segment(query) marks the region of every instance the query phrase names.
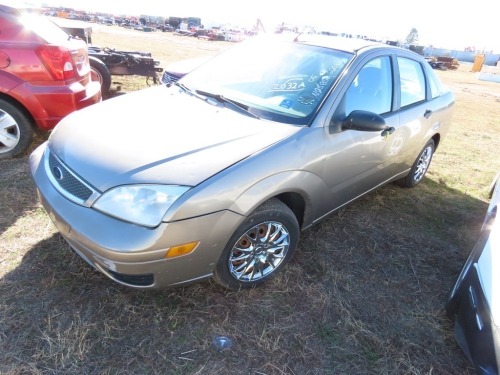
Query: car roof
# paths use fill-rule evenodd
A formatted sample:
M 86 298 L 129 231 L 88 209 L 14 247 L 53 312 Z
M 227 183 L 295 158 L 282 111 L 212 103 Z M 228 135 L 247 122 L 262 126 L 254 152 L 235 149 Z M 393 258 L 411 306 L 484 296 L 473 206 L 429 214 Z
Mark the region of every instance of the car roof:
M 353 38 L 348 38 L 344 37 L 323 35 L 306 34 L 297 36 L 294 41 L 299 43 L 334 49 L 352 53 L 354 53 L 362 49 L 370 47 L 377 47 L 390 49 L 395 47 L 379 42 L 365 39 Z

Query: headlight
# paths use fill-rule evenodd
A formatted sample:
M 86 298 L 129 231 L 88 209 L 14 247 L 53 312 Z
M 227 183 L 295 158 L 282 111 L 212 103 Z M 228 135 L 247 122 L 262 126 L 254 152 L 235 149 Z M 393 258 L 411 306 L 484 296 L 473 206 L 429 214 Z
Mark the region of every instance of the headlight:
M 132 223 L 149 227 L 154 227 L 158 226 L 169 208 L 177 199 L 190 188 L 186 186 L 144 185 L 131 185 L 129 186 L 120 186 L 112 189 L 106 192 L 94 203 L 93 208 L 107 214 Z

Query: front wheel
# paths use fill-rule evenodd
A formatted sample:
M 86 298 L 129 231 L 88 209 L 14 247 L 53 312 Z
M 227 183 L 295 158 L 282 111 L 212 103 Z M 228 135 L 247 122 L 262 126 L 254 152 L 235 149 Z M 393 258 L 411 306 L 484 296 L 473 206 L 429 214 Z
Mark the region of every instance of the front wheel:
M 215 269 L 214 278 L 218 283 L 227 288 L 234 290 L 248 289 L 259 285 L 267 281 L 281 270 L 290 260 L 297 246 L 299 235 L 299 225 L 295 216 L 288 206 L 277 199 L 271 199 L 260 206 L 239 226 L 227 244 Z
M 431 139 L 425 146 L 415 161 L 408 175 L 405 177 L 397 181 L 402 187 L 410 188 L 414 187 L 420 183 L 425 175 L 431 163 L 435 148 L 435 142 Z
M 32 141 L 34 131 L 29 119 L 28 118 L 25 113 L 9 102 L 4 100 L 0 99 L 0 159 L 3 159 L 20 156 L 29 147 Z

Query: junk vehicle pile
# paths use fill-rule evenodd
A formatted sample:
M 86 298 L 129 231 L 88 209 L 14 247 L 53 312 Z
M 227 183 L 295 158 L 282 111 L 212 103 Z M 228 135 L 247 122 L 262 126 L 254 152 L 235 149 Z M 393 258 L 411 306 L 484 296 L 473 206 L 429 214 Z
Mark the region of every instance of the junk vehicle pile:
M 108 96 L 112 81 L 111 75 L 137 75 L 147 77 L 146 83 L 151 78 L 155 84 L 160 82 L 158 74 L 163 72 L 163 69 L 159 67 L 160 62 L 153 59 L 152 54 L 148 52 L 138 51 L 121 51 L 106 47 L 102 48 L 90 45 L 92 32 L 91 27 L 82 23 L 65 20 L 54 19 L 55 23 L 57 24 L 70 35 L 83 39 L 88 43 L 88 54 L 92 71 L 96 74 L 101 84 L 101 92 L 103 97 Z

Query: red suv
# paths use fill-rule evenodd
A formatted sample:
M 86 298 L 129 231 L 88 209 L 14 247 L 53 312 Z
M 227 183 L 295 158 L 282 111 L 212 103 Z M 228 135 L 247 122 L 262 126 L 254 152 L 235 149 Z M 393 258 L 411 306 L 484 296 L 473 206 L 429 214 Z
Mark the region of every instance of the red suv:
M 100 82 L 92 79 L 86 43 L 82 40 L 71 37 L 47 17 L 37 12 L 14 5 L 6 5 L 6 1 L 0 0 L 0 159 L 17 156 L 23 153 L 31 143 L 35 128 L 44 131 L 51 130 L 64 117 L 74 111 L 101 101 Z

